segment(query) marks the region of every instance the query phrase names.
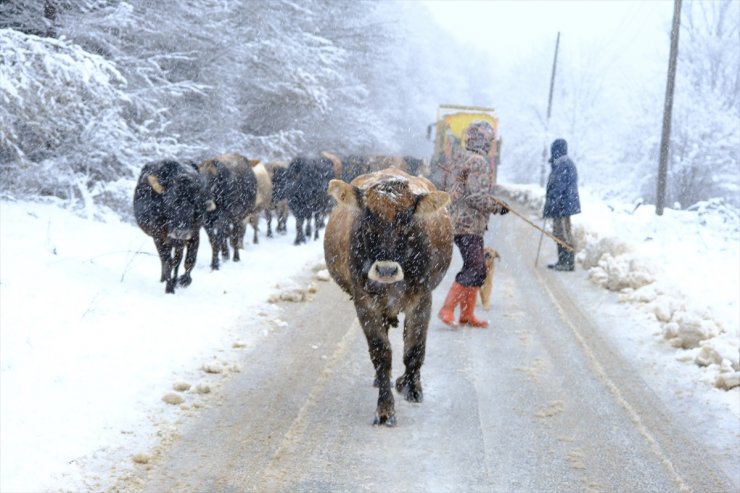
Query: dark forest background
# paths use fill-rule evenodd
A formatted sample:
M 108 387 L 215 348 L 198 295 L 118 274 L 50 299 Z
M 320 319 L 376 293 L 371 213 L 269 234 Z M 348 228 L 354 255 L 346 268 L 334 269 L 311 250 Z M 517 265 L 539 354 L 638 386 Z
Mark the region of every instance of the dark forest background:
M 532 46 L 529 56 L 503 68 L 493 51 L 462 44 L 425 15 L 423 3 L 391 1 L 289 0 L 253 1 L 74 0 L 0 1 L 0 193 L 4 199 L 57 197 L 89 212 L 103 206 L 128 217 L 134 180 L 144 163 L 166 157 L 197 160 L 230 150 L 267 161 L 327 150 L 341 154 L 405 154 L 430 159 L 432 148 L 425 132 L 441 102 L 497 107 L 504 141 L 500 181 L 537 184 L 541 178 L 542 148 L 555 136 L 564 136 L 579 167 L 581 183 L 608 198 L 653 201 L 667 60 L 626 84 L 611 76 L 608 59 L 585 64 L 564 49 L 559 60 L 553 117 L 545 123 L 552 46 Z M 739 207 L 740 165 L 740 3 L 730 0 L 684 2 L 669 173 L 668 205 L 681 208 L 715 197 Z

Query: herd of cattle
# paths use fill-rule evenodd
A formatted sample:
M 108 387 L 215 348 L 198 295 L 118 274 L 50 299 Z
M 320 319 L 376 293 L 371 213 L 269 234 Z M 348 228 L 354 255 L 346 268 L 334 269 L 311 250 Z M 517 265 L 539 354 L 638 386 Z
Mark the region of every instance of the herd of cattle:
M 232 248 L 232 260 L 238 261 L 248 223 L 254 228 L 253 242 L 258 243 L 258 224 L 261 213 L 266 217 L 268 238 L 272 236 L 272 216 L 277 215 L 276 231 L 285 234 L 288 214 L 292 213 L 296 220 L 296 246 L 312 238 L 316 239 L 333 204 L 328 192 L 329 180 L 340 179 L 348 183 L 358 176 L 393 166 L 415 175 L 422 172 L 424 161 L 409 157 L 371 156 L 350 156 L 342 158 L 328 151 L 314 157 L 296 157 L 291 162 L 277 161 L 265 163 L 247 158 L 237 153 L 227 153 L 198 163 L 165 160 L 148 164 L 143 167 L 134 191 L 133 206 L 135 218 L 141 229 L 153 238 L 161 263 L 161 279 L 167 293 L 174 293 L 177 285 L 186 286 L 192 282 L 191 272 L 195 265 L 199 244 L 199 230 L 204 227 L 212 248 L 211 269 L 219 269 L 219 256 L 228 259 Z M 184 273 L 178 278 L 178 271 L 185 254 Z
M 378 390 L 375 424 L 393 426 L 397 423 L 391 380 L 391 349 L 388 331 L 399 324 L 399 315 L 404 314 L 404 372 L 395 382 L 395 389 L 411 402 L 423 402 L 420 372 L 425 358 L 427 333 L 431 315 L 432 293 L 445 275 L 452 258 L 452 225 L 447 209 L 449 195 L 420 175 L 422 162 L 410 159 L 341 159 L 329 153 L 314 158 L 298 157 L 288 163 L 261 163 L 233 153 L 209 159 L 200 164 L 166 161 L 145 165 L 134 193 L 134 211 L 138 224 L 154 240 L 162 265 L 161 281 L 166 282 L 166 293 L 173 293 L 177 284 L 189 285 L 197 254 L 200 226 L 205 228 L 213 249 L 212 269 L 219 267 L 219 254 L 228 259 L 230 245 L 237 261 L 248 222 L 254 226 L 256 243 L 258 213 L 266 212 L 269 237 L 272 210 L 279 209 L 277 230 L 285 230 L 286 208 L 296 217 L 296 245 L 310 239 L 312 218 L 315 239 L 326 215 L 331 210 L 324 237 L 324 255 L 329 274 L 350 297 L 367 340 Z M 185 274 L 178 278 L 177 273 L 186 246 Z

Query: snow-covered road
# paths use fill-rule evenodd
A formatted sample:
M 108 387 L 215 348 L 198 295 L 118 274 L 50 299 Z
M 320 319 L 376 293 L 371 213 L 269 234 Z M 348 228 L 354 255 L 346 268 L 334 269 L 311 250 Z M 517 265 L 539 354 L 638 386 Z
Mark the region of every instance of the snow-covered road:
M 482 486 L 507 490 L 561 489 L 576 485 L 607 491 L 634 486 L 640 491 L 666 484 L 672 492 L 685 484 L 699 491 L 723 491 L 720 469 L 740 488 L 740 387 L 726 388 L 737 377 L 738 214 L 720 204 L 705 204 L 706 211 L 670 211 L 658 221 L 645 206 L 635 211 L 584 194 L 585 212 L 574 222 L 585 254 L 574 273 L 552 273 L 543 266 L 555 258 L 554 244 L 545 240 L 538 268 L 533 265 L 539 233 L 512 214 L 492 218 L 490 243 L 501 251 L 494 284 L 491 330 L 451 332 L 433 319 L 423 377 L 426 401 L 419 406 L 397 400 L 399 426 L 393 430 L 371 427 L 377 392 L 371 387 L 372 371 L 364 340 L 347 297 L 314 274 L 322 265 L 321 241 L 293 247 L 294 222 L 289 223 L 290 234 L 246 245 L 243 259 L 212 273 L 208 267 L 209 245 L 204 239 L 192 286 L 167 296 L 158 280 L 159 266 L 153 244 L 137 227 L 110 216 L 83 219 L 59 203 L 1 202 L 0 211 L 0 491 L 27 492 L 105 491 L 167 490 L 174 484 L 194 490 L 222 478 L 222 491 L 235 481 L 253 487 L 319 489 L 326 483 L 339 489 L 434 490 Z M 530 186 L 516 207 L 532 206 L 530 219 L 537 221 L 542 191 Z M 460 261 L 455 249 L 454 264 L 434 300 L 437 310 Z M 393 330 L 396 375 L 401 368 L 400 330 Z M 644 279 L 647 265 L 656 281 L 638 288 L 629 282 Z M 687 346 L 673 344 L 703 335 L 709 338 Z M 674 339 L 672 325 L 680 326 L 682 337 Z
M 503 256 L 495 275 L 489 330 L 450 330 L 434 318 L 430 327 L 426 361 L 422 371 L 425 397 L 424 404 L 409 404 L 396 395 L 398 427 L 372 427 L 377 390 L 372 387 L 373 369 L 350 300 L 332 283 L 322 283 L 313 302 L 282 305 L 281 323 L 271 334 L 243 352 L 239 372 L 222 388 L 217 401 L 189 423 L 147 465 L 120 479 L 114 491 L 371 491 L 736 491 L 740 485 L 731 479 L 737 454 L 720 443 L 712 445 L 700 437 L 703 425 L 681 415 L 651 383 L 643 380 L 644 372 L 609 336 L 635 315 L 625 305 L 583 304 L 584 290 L 604 293 L 577 274 L 550 272 L 542 266 L 552 253 L 546 247 L 538 269 L 533 266 L 532 231 L 512 216 L 492 219 L 493 235 L 487 239 Z M 461 262 L 457 250 L 446 279 L 433 295 L 437 310 Z M 395 376 L 401 371 L 401 329 L 392 329 Z

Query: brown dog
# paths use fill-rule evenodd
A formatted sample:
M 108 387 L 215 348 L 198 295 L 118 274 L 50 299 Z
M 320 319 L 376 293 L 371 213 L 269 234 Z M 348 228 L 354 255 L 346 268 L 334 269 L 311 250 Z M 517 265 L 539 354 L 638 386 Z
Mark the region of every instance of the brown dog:
M 484 256 L 487 272 L 485 280 L 479 291 L 482 305 L 484 310 L 488 311 L 490 306 L 490 297 L 492 289 L 492 284 L 494 273 L 494 261 L 501 258 L 496 250 L 491 247 L 484 247 Z

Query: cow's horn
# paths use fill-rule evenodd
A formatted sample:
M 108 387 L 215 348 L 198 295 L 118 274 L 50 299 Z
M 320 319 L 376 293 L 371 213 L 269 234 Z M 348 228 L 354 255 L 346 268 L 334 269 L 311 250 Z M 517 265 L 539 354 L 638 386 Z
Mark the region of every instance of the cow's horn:
M 160 183 L 155 175 L 147 175 L 147 180 L 149 184 L 154 191 L 159 194 L 161 194 L 164 192 L 164 188 Z

